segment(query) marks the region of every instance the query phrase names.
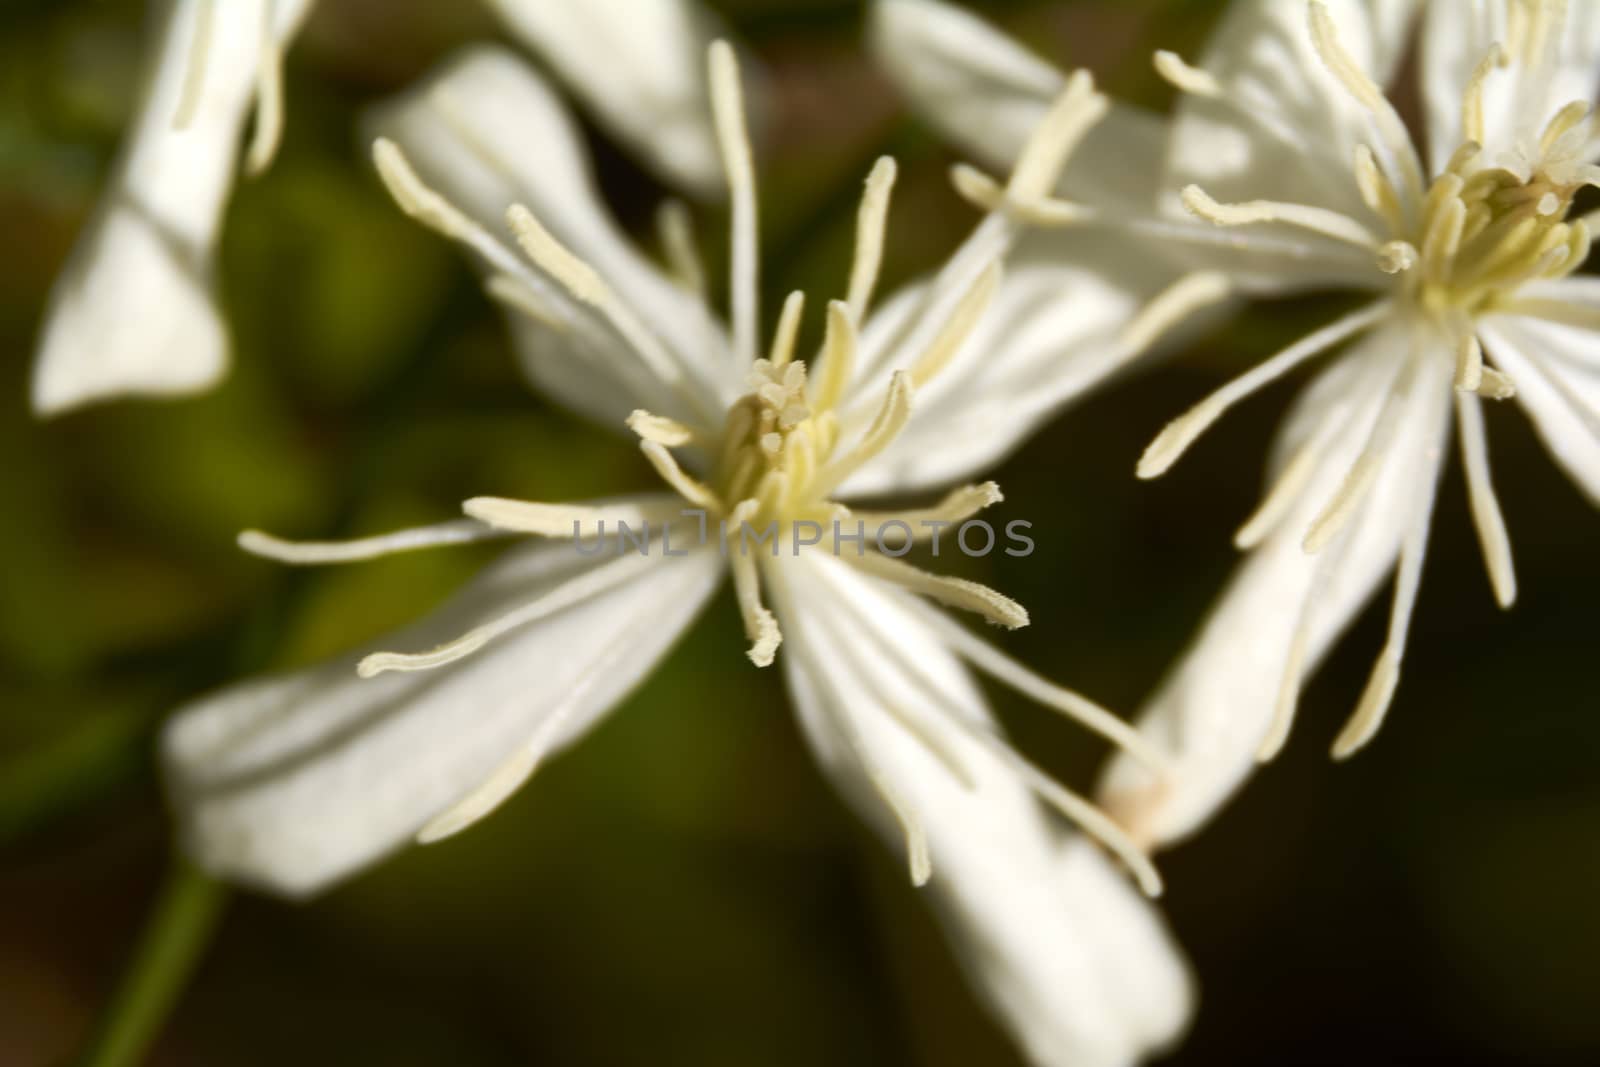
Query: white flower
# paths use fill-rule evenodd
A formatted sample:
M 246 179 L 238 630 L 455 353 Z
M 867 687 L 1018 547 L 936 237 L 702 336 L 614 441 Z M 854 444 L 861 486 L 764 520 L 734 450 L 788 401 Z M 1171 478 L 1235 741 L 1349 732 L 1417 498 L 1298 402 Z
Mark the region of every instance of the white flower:
M 1496 598 L 1508 607 L 1516 595 L 1508 537 L 1490 483 L 1480 398 L 1518 398 L 1555 456 L 1594 500 L 1600 495 L 1600 286 L 1572 275 L 1589 254 L 1590 224 L 1567 216 L 1577 191 L 1600 180 L 1600 138 L 1590 110 L 1600 73 L 1600 5 L 1546 0 L 1439 0 L 1424 7 L 1406 0 L 1239 0 L 1230 6 L 1200 67 L 1158 52 L 1156 68 L 1185 94 L 1171 132 L 1164 217 L 1101 217 L 1132 232 L 1166 236 L 1202 274 L 1224 276 L 1230 288 L 1259 293 L 1338 286 L 1368 290 L 1370 302 L 1265 361 L 1166 427 L 1138 463 L 1140 477 L 1159 476 L 1227 407 L 1315 356 L 1351 343 L 1294 404 L 1274 446 L 1269 492 L 1236 539 L 1250 553 L 1191 648 L 1141 716 L 1141 730 L 1171 758 L 1173 773 L 1159 780 L 1123 757 L 1112 764 L 1101 796 L 1143 843 L 1165 843 L 1197 827 L 1287 735 L 1302 682 L 1398 560 L 1388 640 L 1334 753 L 1346 757 L 1373 736 L 1395 694 L 1440 472 L 1452 424 L 1459 439 L 1474 516 Z M 969 139 L 994 136 L 1025 97 L 1037 103 L 1047 79 L 1038 69 L 991 60 L 968 79 L 964 107 L 947 112 Z M 1383 92 L 1417 17 L 1428 163 Z M 897 62 L 928 97 L 937 46 L 923 40 Z M 927 0 L 880 0 L 879 19 L 934 23 Z
M 250 175 L 266 169 L 276 148 L 283 123 L 281 56 L 311 7 L 312 0 L 166 0 L 159 8 L 136 116 L 102 199 L 53 289 L 39 344 L 32 386 L 33 409 L 50 416 L 84 404 L 127 394 L 174 395 L 205 391 L 220 381 L 228 362 L 228 335 L 213 292 L 212 257 L 233 179 L 240 135 L 253 100 L 257 111 L 244 165 Z M 546 58 L 612 131 L 669 180 L 696 192 L 715 193 L 721 185 L 698 60 L 716 25 L 692 0 L 586 0 L 582 3 L 550 3 L 545 0 L 486 0 L 513 35 Z
M 770 346 L 758 352 L 756 197 L 737 68 L 726 44 L 711 49 L 712 110 L 732 198 L 731 329 L 710 313 L 682 215 L 668 213 L 665 240 L 676 278 L 665 277 L 631 248 L 597 204 L 575 131 L 548 89 L 512 57 L 488 49 L 470 54 L 380 117 L 375 162 L 405 211 L 470 248 L 517 324 L 528 370 L 538 385 L 591 415 L 630 426 L 670 492 L 568 505 L 475 497 L 464 520 L 354 542 L 295 544 L 248 532 L 245 547 L 293 563 L 337 562 L 439 544 L 527 534 L 550 540 L 513 549 L 437 614 L 373 647 L 303 671 L 236 685 L 180 711 L 163 738 L 167 779 L 190 853 L 214 873 L 292 895 L 313 893 L 412 840 L 433 841 L 481 819 L 527 779 L 542 759 L 578 739 L 647 674 L 729 573 L 757 665 L 781 658 L 798 714 L 817 755 L 868 820 L 903 847 L 913 881 L 927 886 L 977 987 L 1037 1064 L 1123 1064 L 1173 1040 L 1189 1014 L 1189 977 L 1156 916 L 1089 842 L 1054 823 L 1037 803 L 1042 798 L 1117 853 L 1150 893 L 1160 887 L 1153 869 L 1102 814 L 1035 768 L 1003 740 L 967 668 L 972 667 L 1136 750 L 1137 736 L 1102 708 L 1033 674 L 929 605 L 932 599 L 1010 628 L 1027 622 L 1021 605 L 985 586 L 920 570 L 899 559 L 902 543 L 873 548 L 874 532 L 898 522 L 924 536 L 927 522 L 959 523 L 1001 499 L 993 482 L 959 487 L 931 507 L 892 512 L 853 511 L 839 501 L 857 493 L 905 491 L 963 475 L 1022 436 L 1058 385 L 1044 356 L 1075 335 L 1116 347 L 1075 315 L 1045 331 L 1036 290 L 992 321 L 979 318 L 998 288 L 1000 260 L 1022 227 L 1009 207 L 988 217 L 934 279 L 892 299 L 868 318 L 896 168 L 887 158 L 873 167 L 860 208 L 856 252 L 843 298 L 828 303 L 822 353 L 808 364 L 795 356 L 803 296 L 786 300 Z M 1025 205 L 1041 197 L 1105 101 L 1078 75 L 1045 117 L 1000 197 Z M 581 542 L 621 522 L 655 529 L 646 553 L 589 555 Z M 526 258 L 506 246 L 487 223 L 516 201 L 506 216 Z M 749 547 L 743 532 L 773 524 L 778 552 Z M 1138 298 L 1103 282 L 1092 295 L 1131 308 Z M 866 528 L 864 551 L 836 535 Z

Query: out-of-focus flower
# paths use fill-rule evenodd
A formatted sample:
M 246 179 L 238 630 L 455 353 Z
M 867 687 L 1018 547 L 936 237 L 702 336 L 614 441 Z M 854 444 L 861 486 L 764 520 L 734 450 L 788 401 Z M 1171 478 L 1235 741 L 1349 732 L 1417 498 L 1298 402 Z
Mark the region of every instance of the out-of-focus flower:
M 409 215 L 468 246 L 524 330 L 530 373 L 546 390 L 596 416 L 626 423 L 671 492 L 569 505 L 475 497 L 464 505 L 468 519 L 354 542 L 294 544 L 250 532 L 244 546 L 290 563 L 338 562 L 444 543 L 529 534 L 555 541 L 513 549 L 436 615 L 374 647 L 304 671 L 238 684 L 180 711 L 163 738 L 168 782 L 190 852 L 214 873 L 293 895 L 312 893 L 412 840 L 440 839 L 483 817 L 524 782 L 543 758 L 578 739 L 647 674 L 729 573 L 757 666 L 779 655 L 804 731 L 820 760 L 867 820 L 904 847 L 913 882 L 928 889 L 977 988 L 1038 1064 L 1125 1064 L 1172 1040 L 1190 1012 L 1188 975 L 1156 916 L 1089 841 L 1055 824 L 1037 802 L 1042 798 L 1117 854 L 1153 894 L 1156 872 L 1101 813 L 1044 774 L 1005 742 L 967 668 L 973 667 L 1122 744 L 1141 745 L 1127 726 L 1093 703 L 1030 672 L 926 602 L 964 609 L 1006 628 L 1026 623 L 1024 608 L 989 587 L 920 570 L 898 558 L 937 524 L 958 526 L 1001 498 L 993 482 L 959 487 L 934 506 L 882 513 L 849 509 L 842 499 L 911 489 L 967 474 L 997 447 L 972 434 L 1019 435 L 1040 391 L 1053 388 L 1033 337 L 999 335 L 979 324 L 1020 223 L 1011 211 L 991 213 L 937 275 L 869 316 L 896 169 L 888 158 L 873 167 L 859 213 L 856 252 L 843 297 L 827 304 L 825 337 L 817 360 L 796 358 L 803 295 L 786 300 L 770 346 L 758 352 L 757 196 L 733 52 L 719 43 L 709 55 L 712 108 L 732 199 L 731 329 L 711 314 L 681 216 L 669 215 L 666 244 L 676 277 L 660 274 L 619 236 L 596 200 L 574 129 L 547 88 L 514 58 L 491 50 L 472 53 L 384 114 L 374 157 L 391 192 Z M 1024 204 L 1041 196 L 1106 103 L 1079 74 L 1042 118 L 1002 194 Z M 608 553 L 582 543 L 622 523 L 654 530 L 645 550 Z M 507 216 L 525 259 L 482 223 L 515 201 Z M 1083 325 L 1059 321 L 1057 341 Z
M 99 205 L 56 283 L 44 321 L 32 385 L 32 405 L 39 415 L 54 415 L 87 403 L 129 394 L 182 395 L 213 388 L 227 369 L 229 341 L 213 290 L 212 257 L 233 179 L 241 134 L 253 101 L 256 113 L 243 167 L 251 175 L 266 169 L 275 151 L 283 125 L 282 55 L 310 9 L 312 0 L 165 0 L 155 5 L 151 48 L 136 116 Z M 693 0 L 585 0 L 581 3 L 550 3 L 543 0 L 485 0 L 514 36 L 545 58 L 607 127 L 669 181 L 696 193 L 715 194 L 721 184 L 699 59 L 716 26 Z

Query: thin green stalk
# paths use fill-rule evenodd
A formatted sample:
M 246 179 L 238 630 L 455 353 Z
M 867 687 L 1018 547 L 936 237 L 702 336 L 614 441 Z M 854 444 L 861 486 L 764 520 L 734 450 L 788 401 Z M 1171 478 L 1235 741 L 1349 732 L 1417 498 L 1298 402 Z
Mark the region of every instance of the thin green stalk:
M 223 910 L 228 890 L 180 857 L 175 858 L 131 960 L 86 1049 L 77 1061 L 77 1067 L 132 1067 L 139 1063 L 162 1027 L 209 942 Z

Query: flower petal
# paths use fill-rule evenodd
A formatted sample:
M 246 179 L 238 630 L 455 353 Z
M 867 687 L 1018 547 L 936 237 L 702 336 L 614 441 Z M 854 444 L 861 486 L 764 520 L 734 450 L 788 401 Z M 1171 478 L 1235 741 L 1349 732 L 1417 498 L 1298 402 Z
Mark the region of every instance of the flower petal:
M 1407 524 L 1405 519 L 1428 471 L 1422 460 L 1438 440 L 1441 419 L 1448 418 L 1450 360 L 1447 353 L 1412 354 L 1404 326 L 1392 322 L 1337 359 L 1302 394 L 1277 437 L 1273 476 L 1321 429 L 1331 433 L 1296 503 L 1273 532 L 1241 564 L 1188 649 L 1136 720 L 1142 732 L 1172 763 L 1167 779 L 1156 781 L 1144 767 L 1122 755 L 1115 757 L 1102 781 L 1100 798 L 1138 840 L 1155 847 L 1182 838 L 1207 820 L 1246 779 L 1274 720 L 1296 630 L 1303 619 L 1308 627 L 1300 677 L 1307 676 L 1394 565 Z M 1307 531 L 1332 498 L 1363 449 L 1399 366 L 1411 357 L 1424 360 L 1406 397 L 1399 431 L 1381 464 L 1369 494 L 1325 553 L 1340 553 L 1324 584 L 1316 585 L 1320 556 L 1302 547 Z
M 631 245 L 601 204 L 578 131 L 556 95 L 525 61 L 502 49 L 483 47 L 460 54 L 427 82 L 374 110 L 368 129 L 398 143 L 422 179 L 491 233 L 509 235 L 504 218 L 510 205 L 522 202 L 562 244 L 587 263 L 675 356 L 693 365 L 698 376 L 736 393 L 725 333 L 695 295 L 671 281 Z M 551 282 L 564 309 L 593 327 L 582 331 L 539 321 L 519 311 L 510 315 L 526 370 L 536 385 L 605 424 L 619 427 L 629 412 L 641 407 L 667 416 L 692 419 L 693 413 L 650 375 L 642 375 L 639 355 L 617 332 Z
M 1154 910 L 1095 847 L 1048 822 L 1025 786 L 984 747 L 962 736 L 933 710 L 940 705 L 984 729 L 997 729 L 968 673 L 904 601 L 905 595 L 828 556 L 783 557 L 778 608 L 785 633 L 785 674 L 804 730 L 826 771 L 869 823 L 897 843 L 903 836 L 879 792 L 886 783 L 923 825 L 931 861 L 930 897 L 974 985 L 1033 1062 L 1042 1065 L 1125 1065 L 1174 1041 L 1193 1006 L 1189 975 Z M 948 739 L 948 750 L 968 780 L 964 782 L 886 708 L 885 700 L 916 721 L 918 730 Z M 858 743 L 884 780 L 875 784 L 853 749 Z M 854 611 L 841 611 L 836 597 L 848 596 Z
M 699 550 L 683 558 L 661 558 L 658 540 L 654 559 L 640 559 L 633 577 L 565 610 L 524 625 L 454 664 L 429 671 L 397 671 L 361 679 L 355 667 L 369 647 L 316 666 L 238 683 L 182 708 L 167 725 L 162 746 L 167 785 L 189 852 L 207 871 L 294 897 L 314 893 L 389 854 L 464 801 L 476 798 L 521 746 L 539 759 L 575 741 L 644 677 L 685 628 L 716 585 L 722 569 L 714 553 Z M 570 543 L 541 543 L 512 549 L 437 612 L 372 646 L 407 650 L 433 647 L 598 568 L 620 563 L 614 551 L 586 558 Z
M 1495 363 L 1513 380 L 1518 398 L 1548 449 L 1596 505 L 1600 507 L 1600 355 L 1600 334 L 1576 327 L 1509 315 L 1479 323 L 1479 330 Z
M 1218 25 L 1199 65 L 1220 83 L 1226 95 L 1221 99 L 1184 94 L 1177 107 L 1167 164 L 1165 209 L 1175 218 L 1190 218 L 1178 200 L 1178 190 L 1195 183 L 1218 202 L 1236 202 L 1264 198 L 1330 209 L 1359 220 L 1371 219 L 1351 172 L 1355 146 L 1375 143 L 1369 114 L 1332 75 L 1316 51 L 1309 27 L 1308 4 L 1297 0 L 1235 0 Z M 1415 0 L 1329 0 L 1328 7 L 1343 48 L 1381 87 L 1390 81 L 1408 37 L 1407 28 Z M 1248 275 L 1253 286 L 1266 290 L 1351 281 L 1351 248 L 1332 239 L 1300 231 L 1286 231 L 1305 252 L 1264 262 Z M 1278 227 L 1257 226 L 1251 229 L 1268 233 Z
M 1034 234 L 1024 238 L 1011 258 L 990 306 L 945 368 L 917 393 L 912 422 L 893 444 L 845 484 L 843 496 L 927 488 L 963 478 L 992 466 L 1024 441 L 1047 418 L 1135 362 L 1142 362 L 1145 353 L 1126 344 L 1129 327 L 1154 296 L 1180 276 L 1179 268 L 1163 261 L 1159 251 L 1132 237 L 1068 231 Z M 877 367 L 879 380 L 917 358 L 915 350 L 884 359 L 885 350 L 897 344 L 930 285 L 919 281 L 893 294 L 869 320 L 862 339 L 863 365 Z M 1184 318 L 1155 342 L 1154 352 L 1166 352 L 1209 318 L 1197 313 Z M 856 387 L 868 397 L 882 388 L 869 383 Z
M 725 35 L 718 19 L 695 0 L 584 0 L 580 3 L 553 3 L 548 0 L 487 0 L 514 36 L 541 58 L 595 113 L 597 118 L 666 180 L 702 195 L 718 195 L 726 186 L 712 128 L 705 76 L 705 53 L 712 40 Z
M 254 94 L 264 19 L 263 0 L 241 0 L 217 5 L 209 20 L 197 18 L 205 0 L 175 0 L 165 6 L 150 53 L 134 127 L 121 149 L 110 184 L 53 288 L 42 331 L 32 386 L 33 409 L 44 416 L 123 394 L 185 394 L 209 389 L 224 375 L 229 355 L 226 331 L 212 294 L 211 261 L 221 215 L 233 182 L 240 134 Z M 194 38 L 202 22 L 209 22 L 208 44 L 196 105 L 183 129 L 176 124 L 190 70 Z M 280 42 L 292 37 L 307 9 L 308 0 L 279 3 L 273 13 Z
M 878 60 L 921 118 L 995 171 L 1008 172 L 1063 87 L 1065 78 L 1059 71 L 974 14 L 942 0 L 875 0 L 870 14 L 869 39 Z M 1148 212 L 1154 204 L 1168 124 L 1161 117 L 1128 105 L 1115 104 L 1073 156 L 1059 186 L 1077 200 L 1116 210 Z

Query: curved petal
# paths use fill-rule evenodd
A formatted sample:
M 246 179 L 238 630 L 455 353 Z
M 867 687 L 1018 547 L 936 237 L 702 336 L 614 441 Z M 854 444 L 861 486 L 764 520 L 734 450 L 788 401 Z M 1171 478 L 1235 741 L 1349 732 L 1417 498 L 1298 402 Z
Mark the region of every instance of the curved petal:
M 711 123 L 705 76 L 705 52 L 713 39 L 724 35 L 718 20 L 694 0 L 584 0 L 580 3 L 552 3 L 547 0 L 487 0 L 513 35 L 542 59 L 574 91 L 608 129 L 668 181 L 704 196 L 719 195 L 726 185 Z
M 167 785 L 189 854 L 213 874 L 289 895 L 313 894 L 404 845 L 443 814 L 478 797 L 520 751 L 524 776 L 534 762 L 576 740 L 645 676 L 697 613 L 721 575 L 720 559 L 705 550 L 680 558 L 661 558 L 658 540 L 655 558 L 631 560 L 612 552 L 585 558 L 569 542 L 532 544 L 511 550 L 440 609 L 418 623 L 373 644 L 385 650 L 429 649 L 602 567 L 636 563 L 628 579 L 557 613 L 519 627 L 453 664 L 428 671 L 394 671 L 363 679 L 355 669 L 367 648 L 319 665 L 233 685 L 182 708 L 166 727 L 161 746 Z
M 1375 143 L 1369 114 L 1335 78 L 1319 57 L 1309 29 L 1309 4 L 1295 0 L 1234 0 L 1215 31 L 1199 65 L 1223 86 L 1222 99 L 1185 94 L 1178 103 L 1166 167 L 1165 208 L 1174 218 L 1190 218 L 1177 199 L 1180 189 L 1196 183 L 1217 201 L 1232 202 L 1263 198 L 1331 209 L 1359 220 L 1371 220 L 1351 170 L 1355 146 Z M 1408 38 L 1407 28 L 1416 0 L 1329 0 L 1328 9 L 1338 29 L 1340 44 L 1380 86 L 1389 83 Z M 1274 257 L 1248 273 L 1252 285 L 1267 290 L 1350 281 L 1351 248 L 1332 239 L 1300 231 L 1284 231 L 1309 253 Z M 1268 234 L 1278 226 L 1251 227 Z
M 255 92 L 266 0 L 238 0 L 216 5 L 208 19 L 198 17 L 207 0 L 174 0 L 159 7 L 134 127 L 121 149 L 110 183 L 53 288 L 44 321 L 32 384 L 32 403 L 37 414 L 55 414 L 83 404 L 125 394 L 185 394 L 210 388 L 225 374 L 228 356 L 226 330 L 212 293 L 211 259 L 223 210 L 233 182 L 240 133 Z M 210 24 L 203 74 L 192 115 L 181 130 L 176 124 L 191 66 L 194 40 L 203 23 Z M 308 7 L 308 0 L 278 3 L 272 12 L 280 43 L 292 37 Z
M 1008 172 L 1065 83 L 1061 73 L 974 14 L 942 0 L 875 0 L 870 14 L 869 40 L 877 59 L 919 116 L 964 150 L 998 172 Z M 1168 126 L 1164 118 L 1128 105 L 1114 104 L 1110 113 L 1091 132 L 1073 156 L 1059 185 L 1076 200 L 1112 209 L 1146 213 L 1154 206 Z
M 1499 316 L 1478 326 L 1493 361 L 1514 380 L 1518 398 L 1550 452 L 1596 505 L 1600 507 L 1600 353 L 1600 335 L 1588 330 L 1517 316 Z
M 1422 366 L 1404 397 L 1399 432 L 1384 457 L 1369 495 L 1350 518 L 1342 534 L 1315 556 L 1301 547 L 1306 534 L 1363 450 L 1401 363 L 1414 356 L 1403 324 L 1390 324 L 1325 369 L 1298 400 L 1278 436 L 1273 475 L 1281 474 L 1291 456 L 1312 439 L 1322 439 L 1318 460 L 1294 506 L 1269 537 L 1244 560 L 1210 612 L 1193 642 L 1137 718 L 1142 733 L 1170 758 L 1172 770 L 1162 782 L 1125 756 L 1115 756 L 1101 784 L 1101 801 L 1141 841 L 1153 846 L 1180 840 L 1210 818 L 1248 776 L 1272 724 L 1298 627 L 1307 627 L 1300 678 L 1310 672 L 1393 567 L 1407 524 L 1408 506 L 1425 483 L 1428 455 L 1449 412 L 1451 358 L 1445 351 L 1424 353 Z M 1319 563 L 1330 561 L 1319 582 Z
M 398 142 L 422 179 L 491 233 L 511 237 L 504 218 L 511 204 L 524 203 L 553 235 L 596 271 L 640 321 L 699 377 L 735 391 L 726 335 L 697 296 L 676 284 L 636 251 L 601 205 L 580 135 L 556 95 L 523 60 L 503 49 L 483 47 L 459 55 L 424 84 L 377 108 L 370 117 L 369 130 Z M 639 406 L 673 417 L 691 417 L 682 403 L 642 369 L 638 354 L 617 332 L 553 281 L 549 288 L 573 320 L 590 324 L 581 331 L 541 322 L 517 310 L 512 319 L 526 370 L 536 385 L 605 424 L 620 427 L 628 413 Z
M 1490 71 L 1483 85 L 1484 146 L 1490 159 L 1518 150 L 1520 142 L 1535 143 L 1547 119 L 1572 100 L 1593 102 L 1600 87 L 1600 9 L 1589 3 L 1564 4 L 1565 20 L 1549 37 L 1549 53 Z M 1493 46 L 1507 43 L 1506 4 L 1497 0 L 1461 0 L 1429 4 L 1420 39 L 1420 57 L 1431 159 L 1435 168 L 1442 168 L 1466 137 L 1462 127 L 1463 97 L 1474 72 Z
M 809 554 L 780 560 L 777 605 L 786 639 L 784 671 L 804 730 L 825 769 L 869 824 L 898 843 L 902 835 L 856 748 L 925 829 L 932 867 L 927 889 L 970 979 L 1034 1064 L 1080 1067 L 1128 1064 L 1176 1040 L 1193 1004 L 1188 973 L 1154 910 L 1097 849 L 1048 823 L 1026 787 L 985 748 L 955 731 L 935 710 L 940 705 L 984 729 L 996 729 L 970 676 L 897 591 L 828 556 Z M 970 780 L 970 789 L 887 709 L 886 701 L 918 721 L 917 730 L 947 738 L 950 756 Z M 854 611 L 840 611 L 839 596 L 848 597 Z
M 1155 295 L 1179 277 L 1179 269 L 1163 261 L 1158 251 L 1131 237 L 1070 232 L 1031 234 L 1020 243 L 987 310 L 947 365 L 917 394 L 912 422 L 890 447 L 863 467 L 841 490 L 844 496 L 919 489 L 944 484 L 989 468 L 1021 444 L 1043 422 L 1078 397 L 1098 387 L 1142 355 L 1124 343 L 1129 326 Z M 916 351 L 881 360 L 878 356 L 897 343 L 911 316 L 918 313 L 930 283 L 919 281 L 895 293 L 869 319 L 862 339 L 863 365 L 878 367 L 881 381 L 901 363 L 916 359 Z M 1158 340 L 1156 352 L 1168 351 L 1208 318 L 1192 314 Z M 858 386 L 870 397 L 882 387 Z

